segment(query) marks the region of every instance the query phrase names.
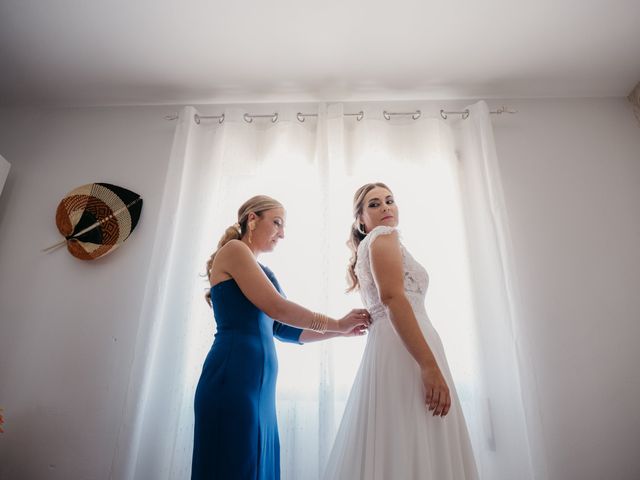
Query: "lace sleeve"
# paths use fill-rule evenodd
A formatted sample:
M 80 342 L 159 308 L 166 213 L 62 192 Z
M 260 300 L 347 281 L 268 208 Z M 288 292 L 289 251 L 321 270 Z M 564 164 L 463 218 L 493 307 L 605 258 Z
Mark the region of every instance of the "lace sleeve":
M 368 243 L 368 248 L 370 249 L 372 244 L 375 240 L 377 238 L 381 235 L 387 235 L 392 233 L 396 231 L 396 228 L 388 226 L 381 225 L 376 227 L 367 235 Z

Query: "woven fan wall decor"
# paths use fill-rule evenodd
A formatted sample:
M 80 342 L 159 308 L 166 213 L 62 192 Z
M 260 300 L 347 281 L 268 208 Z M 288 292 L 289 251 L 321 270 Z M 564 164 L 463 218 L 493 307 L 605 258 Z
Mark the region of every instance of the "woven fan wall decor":
M 99 258 L 113 251 L 127 239 L 138 223 L 140 216 L 143 202 L 140 195 L 121 187 L 106 183 L 92 183 L 77 188 L 68 193 L 61 201 L 57 208 L 56 215 L 56 224 L 60 232 L 66 239 L 44 250 L 50 251 L 66 244 L 68 250 L 74 257 L 84 260 L 91 260 Z

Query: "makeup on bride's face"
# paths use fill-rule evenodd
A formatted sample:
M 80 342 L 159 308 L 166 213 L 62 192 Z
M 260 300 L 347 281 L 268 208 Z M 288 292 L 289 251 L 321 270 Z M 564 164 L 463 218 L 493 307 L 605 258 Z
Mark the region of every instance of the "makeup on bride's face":
M 376 187 L 369 192 L 365 198 L 361 222 L 365 224 L 366 232 L 370 231 L 377 226 L 382 225 L 390 226 L 394 227 L 398 225 L 398 209 L 392 193 L 388 190 L 381 187 Z

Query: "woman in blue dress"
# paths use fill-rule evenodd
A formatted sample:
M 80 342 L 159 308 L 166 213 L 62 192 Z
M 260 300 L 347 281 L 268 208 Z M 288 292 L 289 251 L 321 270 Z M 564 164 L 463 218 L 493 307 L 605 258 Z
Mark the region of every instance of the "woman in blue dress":
M 205 360 L 195 396 L 195 418 L 192 480 L 276 480 L 280 478 L 279 442 L 275 402 L 275 388 L 278 366 L 273 336 L 283 341 L 301 344 L 342 335 L 363 335 L 370 321 L 367 310 L 355 309 L 339 320 L 309 310 L 286 299 L 272 271 L 255 260 L 260 253 L 271 251 L 284 236 L 285 212 L 282 205 L 270 197 L 256 196 L 243 203 L 238 212 L 238 222 L 227 229 L 207 264 L 207 272 L 211 286 L 206 299 L 212 305 L 217 327 L 214 343 Z

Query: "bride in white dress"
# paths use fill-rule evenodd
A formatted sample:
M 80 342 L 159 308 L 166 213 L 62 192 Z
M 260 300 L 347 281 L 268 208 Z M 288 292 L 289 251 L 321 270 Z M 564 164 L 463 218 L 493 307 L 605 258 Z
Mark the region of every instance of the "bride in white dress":
M 390 190 L 382 182 L 362 186 L 354 195 L 354 211 L 355 219 L 349 244 L 354 252 L 349 271 L 352 282 L 351 289 L 359 288 L 364 306 L 369 310 L 372 320 L 366 346 L 324 474 L 325 480 L 476 480 L 478 476 L 468 432 L 441 341 L 427 315 L 424 303 L 428 280 L 427 272 L 410 254 L 400 242 L 395 228 L 398 224 L 398 210 Z

